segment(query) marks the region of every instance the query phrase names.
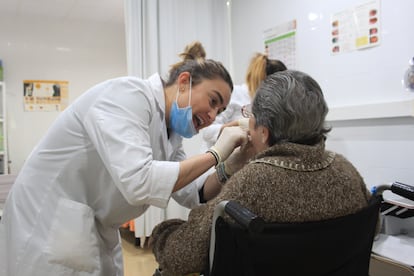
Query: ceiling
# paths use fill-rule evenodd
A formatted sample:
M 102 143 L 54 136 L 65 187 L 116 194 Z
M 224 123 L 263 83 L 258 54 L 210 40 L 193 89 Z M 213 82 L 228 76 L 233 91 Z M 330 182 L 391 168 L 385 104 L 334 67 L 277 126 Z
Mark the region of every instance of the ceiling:
M 32 18 L 49 18 L 67 20 L 82 20 L 112 23 L 124 23 L 124 17 L 123 11 L 124 0 L 0 0 L 0 16 L 4 15 L 13 16 L 26 16 Z

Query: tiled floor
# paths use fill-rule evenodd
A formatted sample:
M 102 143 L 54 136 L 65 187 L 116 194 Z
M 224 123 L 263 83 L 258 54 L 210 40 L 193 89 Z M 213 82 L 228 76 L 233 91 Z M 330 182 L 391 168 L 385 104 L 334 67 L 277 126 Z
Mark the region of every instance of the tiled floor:
M 126 230 L 125 231 L 121 230 L 123 254 L 124 260 L 124 276 L 152 276 L 158 265 L 151 250 L 147 248 L 142 248 L 135 245 L 135 238 L 133 233 Z M 375 276 L 395 275 L 402 276 L 410 275 L 414 276 L 414 272 L 400 265 L 390 265 L 389 262 L 378 261 L 379 257 L 372 259 L 371 264 L 370 275 Z
M 158 265 L 151 250 L 147 248 L 141 248 L 135 245 L 135 238 L 132 232 L 121 231 L 124 262 L 124 276 L 152 276 L 154 272 Z

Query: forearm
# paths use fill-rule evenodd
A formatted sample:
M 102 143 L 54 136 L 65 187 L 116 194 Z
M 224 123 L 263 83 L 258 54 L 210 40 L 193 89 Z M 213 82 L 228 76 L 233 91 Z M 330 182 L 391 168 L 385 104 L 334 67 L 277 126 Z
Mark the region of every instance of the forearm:
M 204 183 L 203 192 L 203 198 L 207 201 L 211 200 L 212 199 L 217 196 L 220 192 L 222 187 L 222 185 L 218 180 L 217 173 L 215 172 L 209 175 L 209 176 Z
M 180 169 L 178 178 L 174 187 L 173 192 L 177 191 L 190 183 L 205 172 L 210 168 L 216 164 L 216 159 L 211 153 L 207 152 L 207 153 L 200 154 L 187 159 L 180 162 Z
M 180 162 L 180 168 L 178 178 L 173 189 L 174 192 L 182 188 L 190 183 L 205 172 L 214 165 L 224 161 L 228 158 L 235 148 L 247 143 L 247 132 L 239 127 L 229 127 L 224 130 L 223 133 L 214 145 L 214 150 L 212 147 L 207 153 L 200 154 Z

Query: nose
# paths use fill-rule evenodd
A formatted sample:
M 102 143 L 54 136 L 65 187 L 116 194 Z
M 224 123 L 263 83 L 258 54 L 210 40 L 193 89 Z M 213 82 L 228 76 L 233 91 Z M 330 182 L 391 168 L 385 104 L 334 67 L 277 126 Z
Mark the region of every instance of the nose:
M 219 109 L 218 107 L 214 107 L 216 108 L 212 108 L 208 114 L 211 122 L 212 123 L 215 119 L 218 113 Z

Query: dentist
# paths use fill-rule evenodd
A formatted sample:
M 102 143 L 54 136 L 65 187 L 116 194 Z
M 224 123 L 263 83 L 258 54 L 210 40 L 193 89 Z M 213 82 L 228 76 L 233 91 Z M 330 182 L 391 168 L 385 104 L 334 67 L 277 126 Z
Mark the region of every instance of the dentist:
M 247 141 L 247 133 L 239 127 L 226 128 L 214 146 L 205 153 L 186 159 L 182 144 L 182 137 L 191 137 L 201 129 L 210 125 L 218 114 L 228 105 L 233 87 L 231 77 L 221 63 L 205 58 L 205 52 L 199 41 L 187 46 L 181 56 L 183 60 L 172 66 L 166 82 L 157 73 L 145 80 L 134 77 L 123 77 L 105 81 L 89 89 L 61 113 L 43 138 L 28 157 L 9 194 L 0 223 L 0 276 L 53 275 L 123 275 L 122 253 L 118 228 L 121 224 L 142 214 L 150 205 L 165 208 L 171 196 L 181 204 L 190 208 L 212 198 L 220 191 L 221 186 L 216 172 L 210 175 L 203 174 L 210 168 L 227 159 L 234 149 Z

